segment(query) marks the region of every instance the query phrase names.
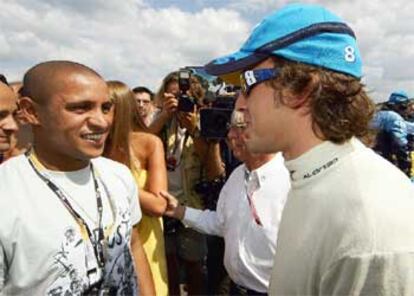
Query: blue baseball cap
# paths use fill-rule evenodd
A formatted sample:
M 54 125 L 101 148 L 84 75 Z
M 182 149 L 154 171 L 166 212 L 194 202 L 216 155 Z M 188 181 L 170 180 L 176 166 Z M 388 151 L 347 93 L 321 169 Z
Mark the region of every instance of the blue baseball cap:
M 388 100 L 388 103 L 392 104 L 396 104 L 405 103 L 411 100 L 412 99 L 409 99 L 407 94 L 405 91 L 400 90 L 392 92 Z
M 205 70 L 212 75 L 221 75 L 246 69 L 262 61 L 271 56 L 278 56 L 290 60 L 313 65 L 351 75 L 359 79 L 362 75 L 362 63 L 354 32 L 343 20 L 320 5 L 304 4 L 290 4 L 264 18 L 255 28 L 240 50 L 232 54 L 216 59 L 205 65 Z

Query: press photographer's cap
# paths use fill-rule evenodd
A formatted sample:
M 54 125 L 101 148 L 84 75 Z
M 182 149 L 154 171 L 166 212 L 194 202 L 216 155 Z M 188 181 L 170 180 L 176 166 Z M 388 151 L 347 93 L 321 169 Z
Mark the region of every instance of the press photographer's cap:
M 321 6 L 308 4 L 290 4 L 263 19 L 255 28 L 240 50 L 232 54 L 213 60 L 205 66 L 205 70 L 212 75 L 221 75 L 246 69 L 272 55 L 295 61 L 318 66 L 339 72 L 348 74 L 360 79 L 362 75 L 362 63 L 354 32 L 342 19 Z
M 389 98 L 388 103 L 392 104 L 396 104 L 408 102 L 411 99 L 409 99 L 407 94 L 405 91 L 399 90 L 400 91 L 396 91 L 392 92 Z

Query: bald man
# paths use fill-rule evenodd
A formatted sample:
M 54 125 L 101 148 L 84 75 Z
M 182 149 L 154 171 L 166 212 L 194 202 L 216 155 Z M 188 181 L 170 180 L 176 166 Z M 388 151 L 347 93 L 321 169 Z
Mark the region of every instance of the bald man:
M 17 111 L 16 96 L 10 87 L 4 83 L 0 81 L 0 163 L 2 163 L 4 154 L 11 149 L 11 141 L 12 135 L 16 132 L 18 128 L 14 117 Z
M 139 222 L 141 216 L 136 185 L 127 167 L 99 156 L 103 153 L 104 144 L 113 120 L 113 111 L 105 81 L 94 71 L 83 65 L 66 61 L 51 61 L 36 65 L 25 74 L 20 102 L 24 116 L 33 129 L 33 148 L 25 154 L 11 159 L 0 167 L 0 295 L 137 295 L 139 290 L 148 295 L 154 292 L 147 261 L 139 241 L 137 230 L 132 227 Z M 134 261 L 139 274 L 139 286 L 136 280 Z

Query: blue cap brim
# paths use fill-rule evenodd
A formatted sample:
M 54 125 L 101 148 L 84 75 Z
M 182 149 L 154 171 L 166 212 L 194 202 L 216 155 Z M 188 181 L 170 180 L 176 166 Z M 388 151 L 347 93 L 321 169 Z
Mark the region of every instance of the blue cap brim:
M 216 75 L 216 76 L 240 71 L 248 68 L 266 59 L 269 55 L 261 53 L 254 53 L 248 52 L 238 51 L 238 52 L 216 59 L 204 66 L 206 72 L 212 75 Z

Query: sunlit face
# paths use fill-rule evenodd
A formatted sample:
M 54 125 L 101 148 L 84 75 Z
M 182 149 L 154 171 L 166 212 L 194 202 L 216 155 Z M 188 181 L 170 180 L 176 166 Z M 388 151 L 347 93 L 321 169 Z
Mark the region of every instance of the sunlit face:
M 179 86 L 178 81 L 172 81 L 168 83 L 165 89 L 167 93 L 170 93 L 176 96 L 180 95 L 179 94 Z
M 110 130 L 113 118 L 113 111 L 112 104 L 109 99 L 108 89 L 105 82 L 99 77 L 89 74 L 72 73 L 60 79 L 66 79 L 65 84 L 57 90 L 47 102 L 35 105 L 38 110 L 39 123 L 38 134 L 38 141 L 40 141 L 43 149 L 47 151 L 49 157 L 60 160 L 62 162 L 83 161 L 100 156 L 103 152 L 104 144 Z
M 137 111 L 139 115 L 143 118 L 147 117 L 150 112 L 151 106 L 151 95 L 146 92 L 140 92 L 134 94 L 134 97 L 137 104 Z
M 17 131 L 18 127 L 15 118 L 16 110 L 17 112 L 16 96 L 12 90 L 6 85 L 0 82 L 0 153 L 3 153 L 7 151 L 11 148 L 11 138 L 13 134 Z
M 247 105 L 247 110 L 245 114 L 247 124 L 246 135 L 246 143 L 250 151 L 254 153 L 270 153 L 282 151 L 285 146 L 286 136 L 288 135 L 291 124 L 286 117 L 287 107 L 280 103 L 279 93 L 274 90 L 271 86 L 266 83 L 260 83 L 254 87 L 246 97 Z M 274 67 L 272 59 L 267 59 L 252 69 L 270 68 Z

